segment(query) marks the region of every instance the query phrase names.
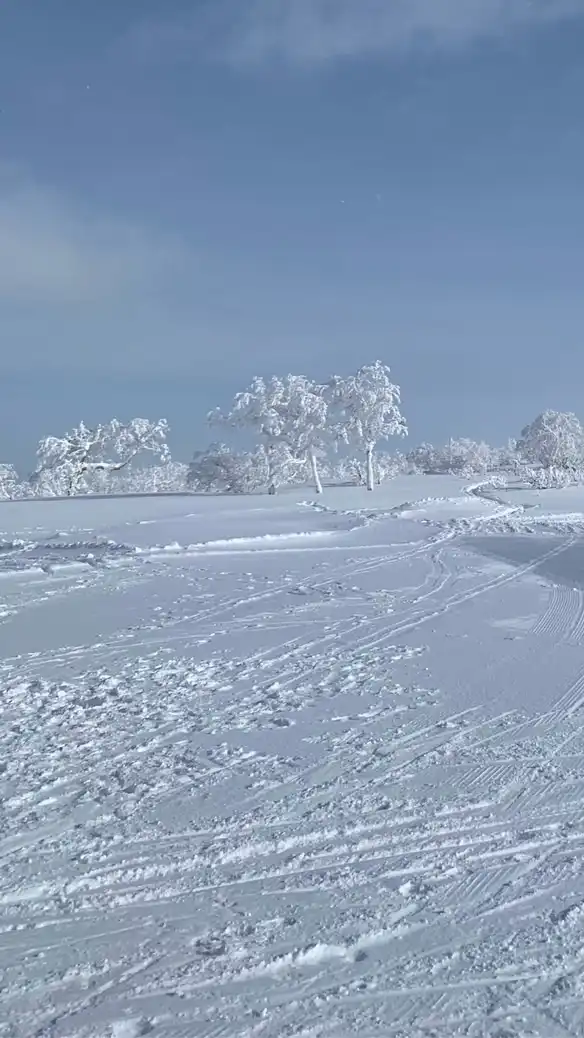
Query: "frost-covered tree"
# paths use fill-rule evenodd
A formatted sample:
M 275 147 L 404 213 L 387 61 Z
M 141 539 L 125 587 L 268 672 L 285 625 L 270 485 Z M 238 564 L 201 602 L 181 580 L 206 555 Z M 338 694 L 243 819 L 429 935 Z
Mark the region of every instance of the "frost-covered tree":
M 187 484 L 190 490 L 201 493 L 221 493 L 236 494 L 257 493 L 273 486 L 299 481 L 299 471 L 305 464 L 299 465 L 284 447 L 276 446 L 269 450 L 261 443 L 253 452 L 235 451 L 223 443 L 214 443 L 204 450 L 195 452 L 188 469 Z
M 452 442 L 450 453 L 451 457 L 451 467 L 450 471 L 459 473 L 464 476 L 483 475 L 489 472 L 496 464 L 496 454 L 490 446 L 483 441 L 478 442 L 468 438 L 462 438 Z
M 288 452 L 290 465 L 309 462 L 317 494 L 323 491 L 318 470 L 318 457 L 326 447 L 328 429 L 327 420 L 328 408 L 323 388 L 304 376 L 290 374 L 283 378 L 275 377 L 265 380 L 260 377 L 254 378 L 248 389 L 236 395 L 228 413 L 222 413 L 218 408 L 207 416 L 211 424 L 221 424 L 250 431 L 264 447 L 269 470 L 268 477 L 268 487 L 275 489 L 278 481 L 277 476 L 282 463 L 282 451 Z
M 573 482 L 575 476 L 569 470 L 555 466 L 544 468 L 524 465 L 519 473 L 522 482 L 528 486 L 543 490 L 544 489 L 558 489 L 565 488 Z
M 498 469 L 500 461 L 500 451 L 484 442 L 479 442 L 466 438 L 450 439 L 447 444 L 438 447 L 425 443 L 416 448 L 407 455 L 408 460 L 415 470 L 428 474 L 441 474 L 450 473 L 463 476 L 479 475 Z
M 13 465 L 0 463 L 0 500 L 10 500 L 24 495 L 19 478 Z
M 347 484 L 361 486 L 366 486 L 367 480 L 367 473 L 366 460 L 359 456 L 355 457 L 340 457 L 334 464 L 326 465 L 327 478 L 334 484 Z M 374 483 L 379 485 L 394 477 L 404 469 L 399 455 L 393 456 L 383 452 L 375 455 L 373 459 L 373 473 Z
M 118 472 L 124 469 L 139 457 L 149 456 L 165 464 L 171 460 L 170 450 L 167 441 L 169 426 L 166 419 L 161 419 L 154 421 L 142 418 L 135 418 L 126 424 L 115 420 L 110 423 L 112 434 L 111 445 L 113 449 L 112 460 L 104 462 L 111 472 Z
M 242 494 L 252 492 L 261 486 L 263 476 L 256 456 L 249 452 L 235 452 L 223 443 L 214 443 L 204 450 L 195 452 L 188 469 L 187 484 L 191 490 L 201 493 L 221 493 Z
M 138 457 L 147 455 L 164 462 L 169 460 L 170 454 L 166 440 L 169 424 L 163 419 L 155 422 L 138 417 L 128 423 L 123 423 L 115 419 L 106 424 L 89 428 L 83 423 L 62 437 L 49 436 L 40 441 L 37 453 L 37 467 L 32 478 L 33 483 L 43 492 L 70 496 L 88 489 L 87 481 L 98 472 L 111 474 L 123 471 Z
M 447 471 L 448 458 L 443 451 L 431 444 L 424 442 L 408 452 L 407 459 L 414 471 L 426 474 L 432 474 Z
M 523 429 L 517 448 L 526 465 L 540 467 L 547 470 L 562 470 L 572 473 L 580 471 L 584 465 L 584 428 L 574 413 L 564 413 L 551 410 L 546 410 L 529 425 Z
M 399 454 L 391 455 L 386 452 L 378 452 L 373 459 L 374 473 L 375 482 L 380 485 L 396 477 L 402 470 L 402 463 Z
M 98 494 L 150 494 L 186 492 L 188 465 L 170 460 L 162 464 L 128 466 L 121 471 L 95 470 L 86 474 L 84 482 L 88 492 Z
M 483 441 L 478 442 L 464 436 L 463 438 L 451 439 L 448 444 L 436 451 L 436 459 L 437 465 L 434 471 L 441 471 L 463 476 L 484 475 L 498 466 L 498 451 Z
M 504 447 L 499 448 L 497 468 L 502 471 L 514 474 L 520 477 L 525 467 L 525 463 L 521 454 L 518 448 L 518 441 L 514 438 L 510 438 Z
M 410 459 L 408 454 L 397 450 L 392 456 L 392 459 L 395 465 L 395 475 L 414 475 L 419 474 L 420 470 Z
M 340 483 L 347 483 L 359 486 L 366 486 L 366 467 L 364 459 L 358 457 L 350 456 L 340 458 L 332 471 L 333 478 Z
M 162 464 L 141 467 L 129 470 L 127 482 L 128 492 L 135 493 L 178 493 L 186 491 L 188 468 L 187 464 L 170 459 Z
M 400 410 L 401 398 L 400 387 L 392 382 L 389 368 L 379 360 L 372 365 L 365 366 L 349 377 L 333 376 L 328 386 L 328 395 L 333 416 L 333 425 L 337 440 L 345 444 L 356 446 L 365 452 L 367 490 L 373 490 L 375 481 L 373 457 L 376 444 L 393 436 L 407 436 L 407 423 Z

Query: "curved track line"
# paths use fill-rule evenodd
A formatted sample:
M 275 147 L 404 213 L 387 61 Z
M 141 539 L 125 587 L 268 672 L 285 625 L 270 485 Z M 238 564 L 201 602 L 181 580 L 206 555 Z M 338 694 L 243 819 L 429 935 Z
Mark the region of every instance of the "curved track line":
M 531 629 L 532 635 L 548 637 L 557 641 L 567 637 L 572 628 L 576 626 L 581 618 L 582 601 L 577 592 L 565 586 L 553 584 L 544 611 Z

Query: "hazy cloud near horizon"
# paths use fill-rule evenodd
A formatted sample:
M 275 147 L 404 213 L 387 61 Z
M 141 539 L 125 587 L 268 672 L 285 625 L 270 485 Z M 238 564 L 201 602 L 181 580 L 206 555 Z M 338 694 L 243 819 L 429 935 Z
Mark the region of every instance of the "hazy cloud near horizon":
M 227 363 L 230 372 L 248 371 L 247 338 L 257 338 L 254 361 L 260 368 L 272 362 L 275 338 L 283 352 L 298 354 L 298 339 L 263 314 L 257 305 L 267 278 L 208 248 L 203 261 L 191 239 L 188 245 L 176 234 L 164 234 L 146 222 L 142 225 L 117 219 L 108 212 L 80 204 L 74 194 L 61 193 L 6 165 L 0 170 L 0 332 L 5 348 L 2 359 L 5 372 L 43 371 L 70 375 L 152 378 L 196 375 L 199 380 L 216 377 L 217 369 Z M 302 360 L 314 356 L 314 342 L 307 343 Z
M 162 279 L 167 278 L 188 260 L 188 251 L 177 241 L 153 231 L 120 222 L 104 214 L 85 212 L 68 198 L 23 176 L 13 175 L 0 176 L 0 300 L 6 303 L 26 303 L 28 307 L 43 306 L 64 307 L 73 305 L 120 302 L 155 285 Z

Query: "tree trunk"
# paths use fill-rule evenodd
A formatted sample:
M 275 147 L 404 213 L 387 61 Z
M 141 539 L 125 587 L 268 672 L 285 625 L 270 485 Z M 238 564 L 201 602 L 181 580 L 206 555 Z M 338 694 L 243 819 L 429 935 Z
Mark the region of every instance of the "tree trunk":
M 313 452 L 310 455 L 310 462 L 312 474 L 315 490 L 317 494 L 321 494 L 323 490 L 318 470 L 318 465 L 316 456 Z
M 367 491 L 374 491 L 373 455 L 373 445 L 368 445 L 366 450 L 367 472 Z
M 266 448 L 266 454 L 268 470 L 267 478 L 268 484 L 268 493 L 272 495 L 276 494 L 277 489 L 276 468 L 274 460 L 274 447 L 271 445 Z

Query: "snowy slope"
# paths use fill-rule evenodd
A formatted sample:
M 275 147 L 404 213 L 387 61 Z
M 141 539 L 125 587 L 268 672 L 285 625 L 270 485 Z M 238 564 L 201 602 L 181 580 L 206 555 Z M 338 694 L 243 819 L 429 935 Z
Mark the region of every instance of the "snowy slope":
M 532 502 L 511 492 L 467 492 L 461 479 L 399 479 L 370 496 L 351 487 L 328 490 L 316 503 L 305 490 L 268 498 L 155 498 L 0 504 L 0 1036 L 244 1038 L 496 1035 L 550 1038 L 584 1033 L 584 492 L 539 492 Z

